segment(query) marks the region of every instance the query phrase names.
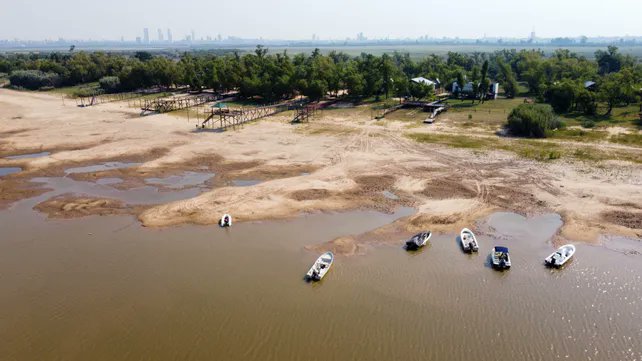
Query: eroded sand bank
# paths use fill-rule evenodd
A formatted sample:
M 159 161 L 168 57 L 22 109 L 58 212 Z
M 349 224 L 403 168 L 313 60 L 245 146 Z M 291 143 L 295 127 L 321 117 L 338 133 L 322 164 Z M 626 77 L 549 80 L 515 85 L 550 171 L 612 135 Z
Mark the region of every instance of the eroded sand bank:
M 402 206 L 413 206 L 417 212 L 373 233 L 336 240 L 325 246 L 347 253 L 359 253 L 357 244 L 383 239 L 388 232 L 409 233 L 427 228 L 437 231 L 450 231 L 471 223 L 495 210 L 507 210 L 525 214 L 556 212 L 563 216 L 562 237 L 578 241 L 594 242 L 604 233 L 642 238 L 642 170 L 639 165 L 615 162 L 595 166 L 561 161 L 546 163 L 521 159 L 505 152 L 477 152 L 414 142 L 404 136 L 405 126 L 393 122 L 382 128 L 362 112 L 322 112 L 321 117 L 308 124 L 292 125 L 288 113 L 267 118 L 234 131 L 197 131 L 194 121 L 168 115 L 138 116 L 137 110 L 121 102 L 80 109 L 46 94 L 17 92 L 1 89 L 0 94 L 0 156 L 46 151 L 52 154 L 36 158 L 16 159 L 0 158 L 0 167 L 21 167 L 23 171 L 0 178 L 0 206 L 7 207 L 18 200 L 44 193 L 44 189 L 28 181 L 35 177 L 64 176 L 89 183 L 106 177 L 123 180 L 115 187 L 122 189 L 141 187 L 148 178 L 173 176 L 186 171 L 210 172 L 215 176 L 207 182 L 205 191 L 193 198 L 157 205 L 126 205 L 118 201 L 94 198 L 89 195 L 67 195 L 44 202 L 38 209 L 57 217 L 72 217 L 93 214 L 135 213 L 145 226 L 168 226 L 184 223 L 215 224 L 222 213 L 232 213 L 238 221 L 290 218 L 303 212 L 336 211 L 363 208 L 391 211 Z M 65 169 L 101 163 L 107 161 L 135 162 L 141 164 L 135 167 L 66 175 Z M 233 186 L 232 181 L 238 179 L 257 180 L 246 187 Z

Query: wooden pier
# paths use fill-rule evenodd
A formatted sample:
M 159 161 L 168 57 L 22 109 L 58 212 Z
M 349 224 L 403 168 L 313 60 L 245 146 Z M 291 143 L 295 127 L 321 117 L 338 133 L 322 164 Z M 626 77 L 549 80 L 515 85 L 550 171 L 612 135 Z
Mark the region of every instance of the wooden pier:
M 161 89 L 152 89 L 154 90 L 131 92 L 110 94 L 98 93 L 88 96 L 81 96 L 76 98 L 76 102 L 77 106 L 82 107 L 87 107 L 107 103 L 119 101 L 123 101 L 135 99 L 146 95 L 157 94 L 161 93 Z
M 275 114 L 287 110 L 287 106 L 283 106 L 282 104 L 274 104 L 265 106 L 249 108 L 213 108 L 206 112 L 206 116 L 201 124 L 201 128 L 205 128 L 207 126 L 214 127 L 217 122 L 219 124 L 218 129 L 224 130 L 231 127 L 236 127 L 245 123 Z
M 141 116 L 146 115 L 149 113 L 164 113 L 188 108 L 200 105 L 217 100 L 218 96 L 214 94 L 202 94 L 198 95 L 192 95 L 177 97 L 176 96 L 152 99 L 143 99 L 141 103 Z
M 76 102 L 77 106 L 82 107 L 87 107 L 111 102 L 129 100 L 137 98 L 143 96 L 143 94 L 137 93 L 118 93 L 116 94 L 98 94 L 90 96 L 83 96 L 76 98 Z
M 310 118 L 315 116 L 317 112 L 321 107 L 321 104 L 317 103 L 311 104 L 301 106 L 296 108 L 296 112 L 295 116 L 292 121 L 292 123 L 309 122 Z
M 289 110 L 294 110 L 297 112 L 293 121 L 308 121 L 315 113 L 320 105 L 318 104 L 313 105 L 307 104 L 307 100 L 292 101 L 277 103 L 257 107 L 237 108 L 229 108 L 224 106 L 220 103 L 216 105 L 211 109 L 205 111 L 204 118 L 200 125 L 202 129 L 208 127 L 224 130 L 231 127 L 234 128 L 243 124 L 282 112 Z

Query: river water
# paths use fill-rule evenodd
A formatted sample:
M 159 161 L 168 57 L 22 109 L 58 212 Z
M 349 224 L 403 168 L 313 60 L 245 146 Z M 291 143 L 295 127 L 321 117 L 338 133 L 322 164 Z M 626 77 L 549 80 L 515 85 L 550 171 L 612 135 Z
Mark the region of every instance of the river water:
M 325 279 L 316 285 L 303 282 L 303 276 L 318 255 L 305 250 L 305 246 L 373 229 L 409 213 L 406 209 L 392 215 L 366 211 L 332 214 L 305 215 L 291 221 L 244 223 L 225 230 L 214 226 L 185 226 L 161 229 L 144 229 L 131 217 L 92 217 L 75 220 L 48 220 L 30 209 L 42 198 L 22 202 L 0 213 L 0 360 L 308 360 L 312 359 L 349 360 L 642 360 L 642 255 L 578 243 L 575 259 L 562 270 L 545 269 L 541 260 L 553 251 L 549 239 L 562 222 L 555 214 L 528 220 L 515 214 L 497 213 L 479 225 L 480 254 L 462 254 L 455 234 L 434 235 L 429 245 L 419 252 L 404 252 L 402 241 L 369 249 L 365 256 L 347 258 L 339 256 Z M 511 247 L 513 268 L 499 273 L 488 266 L 488 254 L 495 243 Z

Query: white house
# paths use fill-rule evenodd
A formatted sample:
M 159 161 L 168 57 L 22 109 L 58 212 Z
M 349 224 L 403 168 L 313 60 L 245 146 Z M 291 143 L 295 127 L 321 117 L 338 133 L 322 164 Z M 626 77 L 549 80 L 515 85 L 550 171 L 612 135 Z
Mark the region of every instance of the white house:
M 463 93 L 473 93 L 473 82 L 467 82 L 469 83 L 464 84 L 463 88 L 460 88 L 459 84 L 457 82 L 453 82 L 452 89 L 452 93 L 462 92 Z
M 419 84 L 423 84 L 429 86 L 434 86 L 434 88 L 438 88 L 440 83 L 439 80 L 440 79 L 433 80 L 435 81 L 422 77 L 419 77 L 411 79 L 411 81 L 416 83 Z
M 474 87 L 473 82 L 467 82 L 461 89 L 457 82 L 454 82 L 452 86 L 452 93 L 460 92 L 466 94 L 470 94 L 474 93 L 473 87 Z M 499 92 L 499 82 L 491 82 L 486 99 L 496 99 Z

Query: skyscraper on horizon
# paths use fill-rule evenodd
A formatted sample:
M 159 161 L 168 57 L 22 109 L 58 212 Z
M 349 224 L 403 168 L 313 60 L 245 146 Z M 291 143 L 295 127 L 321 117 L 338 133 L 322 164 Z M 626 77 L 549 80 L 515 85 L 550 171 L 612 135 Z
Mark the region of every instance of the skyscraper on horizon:
M 149 44 L 150 40 L 149 35 L 149 30 L 148 28 L 144 28 L 143 31 L 144 33 L 143 40 L 145 44 Z
M 195 32 L 192 28 L 191 33 L 191 41 L 194 42 L 196 41 Z
M 168 28 L 167 31 L 167 41 L 170 43 L 172 43 L 173 40 L 172 35 L 171 29 Z
M 159 27 L 157 30 L 158 37 L 158 41 L 161 42 L 165 41 L 164 40 L 163 33 L 161 29 Z

